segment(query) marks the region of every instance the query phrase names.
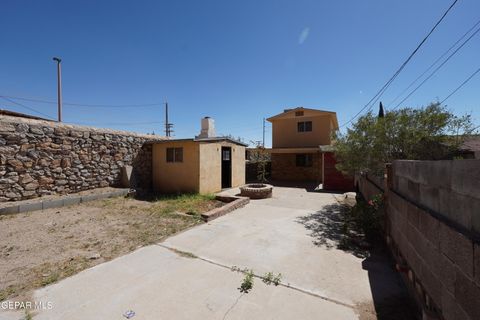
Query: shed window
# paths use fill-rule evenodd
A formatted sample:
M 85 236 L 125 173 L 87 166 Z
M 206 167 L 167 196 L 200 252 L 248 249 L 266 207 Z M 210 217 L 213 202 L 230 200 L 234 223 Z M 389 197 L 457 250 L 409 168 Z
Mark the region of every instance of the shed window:
M 297 131 L 300 132 L 311 132 L 312 130 L 312 121 L 307 121 L 303 122 L 298 122 L 297 125 Z
M 296 157 L 296 166 L 299 167 L 311 167 L 313 162 L 313 158 L 312 154 L 297 154 Z
M 226 161 L 230 161 L 231 159 L 230 155 L 230 151 L 229 149 L 225 149 L 223 150 L 222 151 L 222 160 Z
M 166 157 L 166 161 L 169 162 L 183 162 L 183 148 L 167 148 Z

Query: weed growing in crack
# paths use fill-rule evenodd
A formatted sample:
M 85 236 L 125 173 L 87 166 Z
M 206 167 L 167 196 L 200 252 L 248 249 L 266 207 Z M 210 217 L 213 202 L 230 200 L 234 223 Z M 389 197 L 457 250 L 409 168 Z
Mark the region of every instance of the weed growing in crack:
M 281 277 L 282 277 L 281 273 L 275 276 L 273 272 L 268 272 L 262 277 L 262 281 L 266 284 L 269 285 L 274 284 L 272 285 L 278 286 L 281 282 Z
M 245 272 L 245 277 L 242 282 L 239 288 L 240 292 L 244 293 L 248 293 L 253 287 L 254 279 L 253 280 L 254 276 L 253 270 L 248 270 L 250 271 Z
M 277 286 L 281 283 L 282 274 L 280 272 L 278 275 L 274 277 L 273 282 L 274 285 Z

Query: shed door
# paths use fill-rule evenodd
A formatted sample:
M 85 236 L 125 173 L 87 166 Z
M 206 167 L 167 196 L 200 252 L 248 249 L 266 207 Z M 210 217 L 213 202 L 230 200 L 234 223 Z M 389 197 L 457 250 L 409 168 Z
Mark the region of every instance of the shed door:
M 222 180 L 221 182 L 222 188 L 231 188 L 232 184 L 232 170 L 231 151 L 231 147 L 222 147 L 221 150 L 221 160 L 222 164 L 221 173 Z

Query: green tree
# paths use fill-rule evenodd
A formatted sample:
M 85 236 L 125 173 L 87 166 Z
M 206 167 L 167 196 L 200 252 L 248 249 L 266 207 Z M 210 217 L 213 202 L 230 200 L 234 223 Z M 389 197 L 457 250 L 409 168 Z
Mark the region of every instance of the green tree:
M 416 109 L 412 108 L 405 108 L 386 112 L 384 117 L 375 117 L 371 111 L 360 118 L 343 134 L 339 132 L 334 134 L 334 143 L 338 169 L 345 173 L 352 174 L 356 172 L 365 171 L 381 174 L 384 169 L 384 164 L 397 159 L 433 160 L 451 158 L 468 135 L 472 133 L 473 124 L 470 115 L 456 116 L 444 106 L 437 103 L 433 103 L 426 107 Z

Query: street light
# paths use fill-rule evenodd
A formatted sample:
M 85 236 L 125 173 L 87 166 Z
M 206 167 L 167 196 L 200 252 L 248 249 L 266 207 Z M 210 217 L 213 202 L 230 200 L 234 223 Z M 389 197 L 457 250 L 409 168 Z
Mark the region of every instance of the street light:
M 58 106 L 58 121 L 61 122 L 62 122 L 62 101 L 61 82 L 61 59 L 57 57 L 53 57 L 53 60 L 57 62 L 57 82 Z

